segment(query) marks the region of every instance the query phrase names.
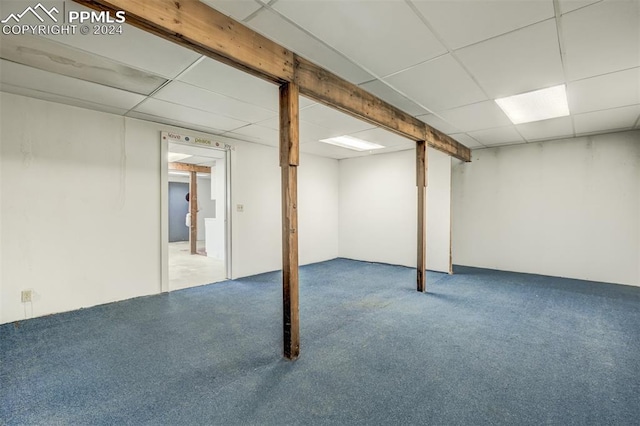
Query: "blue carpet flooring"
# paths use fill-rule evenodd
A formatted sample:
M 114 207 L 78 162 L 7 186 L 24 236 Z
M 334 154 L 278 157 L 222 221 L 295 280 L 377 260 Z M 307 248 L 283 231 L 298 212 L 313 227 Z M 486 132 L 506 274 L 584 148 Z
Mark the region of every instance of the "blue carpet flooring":
M 338 259 L 301 268 L 300 307 L 302 356 L 294 364 L 281 359 L 281 295 L 280 272 L 221 283 L 0 326 L 1 364 L 0 424 L 61 424 L 279 425 L 290 424 L 388 424 L 477 425 L 487 424 L 622 425 L 640 424 L 640 288 L 460 267 L 453 276 L 428 273 L 428 295 L 415 292 L 415 271 L 408 268 Z

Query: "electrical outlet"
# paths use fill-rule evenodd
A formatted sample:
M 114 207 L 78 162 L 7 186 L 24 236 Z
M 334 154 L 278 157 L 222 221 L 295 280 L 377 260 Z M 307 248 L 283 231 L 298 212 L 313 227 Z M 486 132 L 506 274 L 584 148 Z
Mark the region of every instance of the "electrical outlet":
M 22 303 L 32 302 L 32 291 L 30 290 L 23 290 L 21 293 L 21 299 Z
M 242 204 L 237 204 L 237 212 L 243 212 L 244 210 L 244 205 Z

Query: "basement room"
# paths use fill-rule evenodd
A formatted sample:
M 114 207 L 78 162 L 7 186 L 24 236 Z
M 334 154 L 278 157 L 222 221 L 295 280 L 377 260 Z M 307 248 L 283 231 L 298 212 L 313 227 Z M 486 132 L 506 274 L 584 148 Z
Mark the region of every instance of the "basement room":
M 0 425 L 152 424 L 157 425 L 405 425 L 632 425 L 640 417 L 640 1 L 634 0 L 0 0 Z

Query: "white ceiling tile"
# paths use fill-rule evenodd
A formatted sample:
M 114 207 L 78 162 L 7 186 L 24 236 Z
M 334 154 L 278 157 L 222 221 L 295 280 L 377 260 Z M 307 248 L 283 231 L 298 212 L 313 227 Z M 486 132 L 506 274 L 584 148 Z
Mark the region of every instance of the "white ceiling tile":
M 197 87 L 178 81 L 174 81 L 163 88 L 153 96 L 155 98 L 213 113 L 219 115 L 234 118 L 246 122 L 255 122 L 265 120 L 278 114 L 272 111 Z
M 587 79 L 579 80 L 568 84 L 567 93 L 569 107 L 572 114 L 576 114 L 636 104 L 640 104 L 640 67 L 628 70 L 607 74 Z
M 232 18 L 238 21 L 242 21 L 248 17 L 262 6 L 253 0 L 202 0 L 202 2 Z
M 188 123 L 171 118 L 161 117 L 155 115 L 134 111 L 127 113 L 127 117 L 153 122 L 180 128 L 187 130 L 192 130 L 218 135 L 224 132 L 217 129 L 192 123 Z
M 579 9 L 592 4 L 597 3 L 603 0 L 558 0 L 559 5 L 561 14 L 569 13 L 574 10 Z
M 123 33 L 109 36 L 91 34 L 85 35 L 52 35 L 44 36 L 50 39 L 65 44 L 144 70 L 151 72 L 166 78 L 173 78 L 200 57 L 201 55 L 179 45 L 127 24 L 123 24 Z M 91 10 L 76 3 L 68 5 L 75 10 Z
M 179 80 L 214 92 L 268 109 L 275 112 L 278 112 L 278 86 L 253 76 L 249 74 L 209 58 L 204 58 L 203 60 L 180 77 Z
M 378 76 L 384 76 L 445 53 L 446 50 L 409 6 L 403 0 L 373 1 L 326 1 L 322 0 L 310 1 L 281 0 L 272 5 L 275 9 L 314 35 Z
M 524 141 L 513 125 L 508 127 L 502 127 L 498 128 L 481 130 L 467 133 L 473 138 L 485 146 L 490 146 L 515 143 L 524 143 Z
M 251 125 L 236 129 L 230 132 L 224 134 L 224 136 L 232 137 L 247 140 L 247 141 L 259 143 L 272 146 L 279 146 L 279 131 L 263 126 L 253 124 Z
M 234 130 L 249 123 L 185 106 L 150 98 L 136 108 L 136 111 L 160 117 L 176 120 L 183 123 L 191 124 L 205 127 L 209 129 L 213 129 L 217 132 Z
M 508 96 L 557 85 L 564 82 L 564 77 L 558 42 L 555 20 L 549 20 L 456 51 L 457 56 L 479 83 L 487 92 L 493 98 Z
M 458 133 L 456 134 L 452 134 L 448 136 L 450 136 L 457 141 L 467 147 L 471 149 L 484 147 L 484 145 L 483 145 L 477 141 L 467 134 L 465 133 Z
M 93 103 L 98 103 L 108 106 L 126 110 L 132 108 L 144 99 L 144 96 L 90 82 L 69 77 L 45 71 L 1 59 L 0 64 L 0 81 L 5 84 L 26 88 L 36 91 L 63 96 Z
M 300 111 L 300 120 L 308 122 L 327 129 L 336 135 L 344 135 L 372 128 L 375 126 L 352 117 L 335 109 L 319 104 Z
M 409 144 L 414 147 L 415 142 L 403 137 L 390 132 L 381 128 L 375 128 L 359 132 L 351 133 L 350 136 L 381 145 L 385 147 L 406 146 Z
M 513 124 L 493 100 L 489 100 L 445 111 L 440 112 L 439 115 L 461 131 L 464 132 L 506 126 Z
M 361 85 L 362 88 L 374 95 L 405 112 L 413 116 L 425 114 L 428 111 L 399 93 L 380 80 L 376 80 Z
M 282 45 L 288 49 L 338 75 L 346 80 L 356 84 L 367 81 L 372 80 L 374 77 L 357 65 L 308 34 L 273 11 L 264 9 L 247 23 L 248 26 Z
M 0 44 L 0 56 L 5 59 L 51 72 L 133 92 L 147 95 L 151 93 L 168 80 L 130 67 L 103 57 L 58 43 L 42 37 L 24 35 L 22 36 L 8 36 L 3 38 Z
M 331 129 L 323 127 L 300 119 L 299 124 L 300 141 L 303 143 L 309 142 L 336 136 L 344 135 L 345 133 L 341 132 L 338 128 Z M 257 123 L 259 125 L 277 131 L 279 130 L 279 117 L 274 118 Z
M 432 114 L 428 114 L 426 115 L 422 115 L 415 117 L 426 123 L 432 127 L 446 134 L 456 133 L 460 133 L 462 131 L 457 128 L 449 122 L 445 120 L 443 120 L 440 116 Z
M 481 1 L 465 0 L 451 1 L 411 0 L 436 32 L 450 48 L 455 49 L 493 37 L 554 17 L 553 1 L 526 0 L 520 1 Z
M 446 55 L 424 63 L 385 79 L 390 85 L 411 99 L 435 112 L 481 101 L 487 99 L 483 92 L 451 55 Z
M 516 126 L 521 135 L 528 141 L 536 141 L 548 139 L 557 139 L 570 136 L 573 136 L 573 131 L 572 120 L 570 116 L 557 118 L 522 124 Z
M 360 156 L 364 153 L 356 151 L 320 142 L 316 141 L 312 142 L 302 143 L 299 150 L 303 153 L 316 155 L 330 158 L 339 159 L 351 158 Z M 363 154 L 367 156 L 367 153 Z
M 591 133 L 602 132 L 614 130 L 620 130 L 632 128 L 640 115 L 640 105 L 634 105 L 625 107 L 585 113 L 573 116 L 575 127 L 576 135 Z
M 565 54 L 565 65 L 568 77 L 570 81 L 594 76 L 611 72 L 640 66 L 640 2 L 636 0 L 615 0 L 602 2 L 569 13 L 561 17 Z
M 4 92 L 53 102 L 94 110 L 119 115 L 124 115 L 127 111 L 127 109 L 113 107 L 75 98 L 40 91 L 29 88 L 0 83 L 0 92 Z

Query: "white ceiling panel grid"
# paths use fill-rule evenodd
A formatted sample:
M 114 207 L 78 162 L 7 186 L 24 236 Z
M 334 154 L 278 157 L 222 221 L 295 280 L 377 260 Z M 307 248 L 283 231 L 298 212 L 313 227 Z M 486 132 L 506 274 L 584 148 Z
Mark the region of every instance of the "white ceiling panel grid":
M 421 64 L 385 79 L 391 86 L 430 110 L 436 112 L 485 100 L 486 96 L 480 88 L 451 55 L 448 54 Z
M 202 2 L 232 18 L 239 21 L 243 21 L 263 6 L 254 0 L 202 0 Z
M 425 114 L 427 110 L 401 94 L 382 81 L 379 80 L 375 80 L 361 85 L 362 88 L 370 93 L 379 97 L 394 106 L 411 115 L 415 116 Z
M 640 104 L 640 67 L 581 80 L 569 83 L 567 89 L 567 96 L 571 113 L 575 114 L 632 105 L 635 104 Z
M 467 0 L 445 1 L 421 0 L 410 0 L 449 47 L 454 50 L 554 17 L 554 9 L 552 1 L 529 0 L 515 1 L 481 1 Z
M 174 43 L 124 23 L 122 34 L 108 36 L 88 34 L 84 35 L 50 35 L 44 36 L 58 42 L 117 61 L 124 64 L 159 75 L 165 78 L 174 78 L 202 55 Z M 76 3 L 73 3 L 73 10 L 91 10 Z
M 142 95 L 136 94 L 91 82 L 78 79 L 3 60 L 0 60 L 0 81 L 4 84 L 15 86 L 66 97 L 103 105 L 127 111 L 146 98 Z
M 178 81 L 173 81 L 154 95 L 155 98 L 209 112 L 247 122 L 255 122 L 268 119 L 278 115 L 275 112 L 219 94 L 194 86 Z
M 335 109 L 319 104 L 300 111 L 300 119 L 324 128 L 330 129 L 334 133 L 338 135 L 344 135 L 373 128 L 374 126 L 361 120 L 352 117 Z
M 204 58 L 203 60 L 180 76 L 178 80 L 184 82 L 233 98 L 276 112 L 278 111 L 278 87 L 274 84 L 267 82 L 222 63 L 209 58 Z
M 607 0 L 585 7 L 561 16 L 561 21 L 565 52 L 565 65 L 569 81 L 585 78 L 640 66 L 640 2 L 636 0 Z
M 467 133 L 473 138 L 482 144 L 488 147 L 498 145 L 510 144 L 525 143 L 524 139 L 519 134 L 514 126 L 509 126 L 507 127 L 503 127 L 483 130 Z
M 456 55 L 491 97 L 496 98 L 508 96 L 561 84 L 565 80 L 561 60 L 555 20 L 548 20 L 543 22 L 456 51 Z
M 294 22 L 307 30 L 316 37 L 352 59 L 367 70 L 378 76 L 384 76 L 446 53 L 446 49 L 436 38 L 404 0 L 370 1 L 327 1 L 321 0 L 311 1 L 279 0 L 272 7 Z
M 585 113 L 573 116 L 575 127 L 576 135 L 587 134 L 618 130 L 626 130 L 630 129 L 635 125 L 636 121 L 640 115 L 640 105 L 634 105 L 625 107 Z
M 214 130 L 218 133 L 235 129 L 245 126 L 250 123 L 193 108 L 157 99 L 149 98 L 136 108 L 135 110 L 142 113 L 179 121 L 179 122 L 190 123 L 210 129 Z
M 511 122 L 504 113 L 493 100 L 489 100 L 441 112 L 439 114 L 443 119 L 455 126 L 462 131 L 466 132 L 509 125 Z
M 548 139 L 556 139 L 573 136 L 574 135 L 571 116 L 557 118 L 517 125 L 516 127 L 519 133 L 528 141 L 536 141 Z
M 356 84 L 372 80 L 374 77 L 346 57 L 335 51 L 284 18 L 274 11 L 266 9 L 247 22 L 248 26 L 292 51 L 310 60 L 339 75 L 346 80 Z

